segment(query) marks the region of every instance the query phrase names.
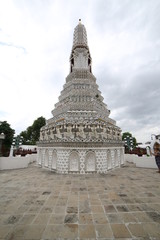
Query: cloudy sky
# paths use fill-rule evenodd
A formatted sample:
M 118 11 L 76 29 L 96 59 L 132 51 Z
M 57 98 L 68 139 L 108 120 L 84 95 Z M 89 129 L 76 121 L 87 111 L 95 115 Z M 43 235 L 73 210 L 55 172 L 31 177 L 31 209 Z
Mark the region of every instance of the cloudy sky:
M 150 140 L 151 133 L 160 134 L 160 0 L 125 0 L 0 0 L 0 121 L 6 120 L 16 132 L 18 134 L 32 124 L 35 119 L 42 116 L 47 119 L 51 117 L 51 111 L 54 107 L 69 71 L 69 59 L 72 46 L 74 29 L 78 23 L 80 17 L 87 30 L 88 42 L 92 58 L 92 67 L 93 73 L 97 79 L 97 83 L 106 103 L 111 111 L 110 117 L 116 120 L 118 126 L 122 128 L 122 132 L 129 131 L 136 138 L 138 142 L 144 142 Z

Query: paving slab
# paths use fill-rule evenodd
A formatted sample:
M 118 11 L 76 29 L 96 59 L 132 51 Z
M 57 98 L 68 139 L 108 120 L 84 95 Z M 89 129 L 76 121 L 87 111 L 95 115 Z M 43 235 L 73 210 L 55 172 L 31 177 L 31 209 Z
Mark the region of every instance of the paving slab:
M 32 240 L 36 239 L 43 240 L 52 240 L 56 239 L 63 240 L 71 239 L 78 240 L 123 240 L 160 240 L 160 175 L 153 169 L 136 168 L 133 164 L 127 164 L 122 167 L 109 172 L 105 175 L 98 174 L 76 175 L 61 175 L 39 167 L 34 163 L 25 169 L 0 171 L 0 240 Z

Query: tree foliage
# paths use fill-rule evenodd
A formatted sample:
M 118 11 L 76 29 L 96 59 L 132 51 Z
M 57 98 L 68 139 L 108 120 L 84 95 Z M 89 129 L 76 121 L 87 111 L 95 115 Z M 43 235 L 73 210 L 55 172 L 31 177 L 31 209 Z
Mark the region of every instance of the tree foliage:
M 122 139 L 124 142 L 124 140 L 127 136 L 132 137 L 133 141 L 133 147 L 134 149 L 137 145 L 137 141 L 135 137 L 134 138 L 130 132 L 124 132 L 122 135 Z
M 42 117 L 37 118 L 33 123 L 33 124 L 26 129 L 26 130 L 21 132 L 20 135 L 21 136 L 23 137 L 23 144 L 31 145 L 35 145 L 38 140 L 39 140 L 40 134 L 40 130 L 42 126 L 44 126 L 46 121 L 44 117 L 40 116 Z
M 2 123 L 1 121 L 0 129 L 0 133 L 4 133 L 5 137 L 5 138 L 2 143 L 2 155 L 4 156 L 8 156 L 9 154 L 10 149 L 12 142 L 15 131 L 15 130 L 11 128 L 9 123 L 6 122 L 8 121 L 3 121 Z

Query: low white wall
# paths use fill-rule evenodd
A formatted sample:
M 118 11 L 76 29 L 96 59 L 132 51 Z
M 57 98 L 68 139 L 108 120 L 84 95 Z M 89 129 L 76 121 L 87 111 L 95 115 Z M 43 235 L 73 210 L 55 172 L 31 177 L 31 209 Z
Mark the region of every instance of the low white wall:
M 142 157 L 138 157 L 137 155 L 131 154 L 126 154 L 124 155 L 125 161 L 125 162 L 127 161 L 128 162 L 132 162 L 136 164 L 136 167 L 151 168 L 157 168 L 157 166 L 155 161 L 155 157 L 153 156 L 148 157 L 143 155 Z
M 156 161 L 155 163 L 155 158 L 154 156 L 150 157 L 142 156 L 143 157 L 139 157 L 134 160 L 134 161 L 136 165 L 136 167 L 151 168 L 157 168 Z
M 124 154 L 124 160 L 125 162 L 129 162 L 134 163 L 134 158 L 138 155 L 128 154 Z
M 26 158 L 27 157 L 29 161 L 29 163 L 31 163 L 37 161 L 37 154 L 29 154 L 24 157 Z M 23 157 L 22 156 L 22 158 L 23 158 Z
M 18 157 L 20 156 L 14 157 L 0 157 L 0 170 L 15 169 L 23 168 L 27 168 L 29 164 L 30 163 L 36 161 L 37 155 L 38 154 L 30 154 L 32 155 L 27 155 L 24 157 Z
M 0 170 L 10 169 L 27 168 L 29 164 L 29 163 L 34 162 L 37 160 L 37 154 L 30 154 L 32 155 L 27 155 L 24 157 L 0 157 Z M 155 158 L 154 156 L 148 157 L 145 156 L 139 157 L 137 155 L 131 154 L 124 154 L 124 158 L 125 162 L 132 162 L 136 164 L 136 167 L 151 168 L 157 168 L 156 161 L 155 163 Z

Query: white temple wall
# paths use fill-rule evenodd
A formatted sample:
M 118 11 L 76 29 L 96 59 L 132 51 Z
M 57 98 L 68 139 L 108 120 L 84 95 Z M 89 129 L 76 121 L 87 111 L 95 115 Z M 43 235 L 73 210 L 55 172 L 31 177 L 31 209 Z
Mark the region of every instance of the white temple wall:
M 124 163 L 123 154 L 123 148 L 119 147 L 113 147 L 100 149 L 92 148 L 73 148 L 75 149 L 56 147 L 58 148 L 48 147 L 39 147 L 38 149 L 38 153 L 37 164 L 45 168 L 47 168 L 58 173 L 64 173 L 62 174 L 73 173 L 79 173 L 81 174 L 98 172 L 96 173 L 107 173 L 108 170 L 119 167 Z

